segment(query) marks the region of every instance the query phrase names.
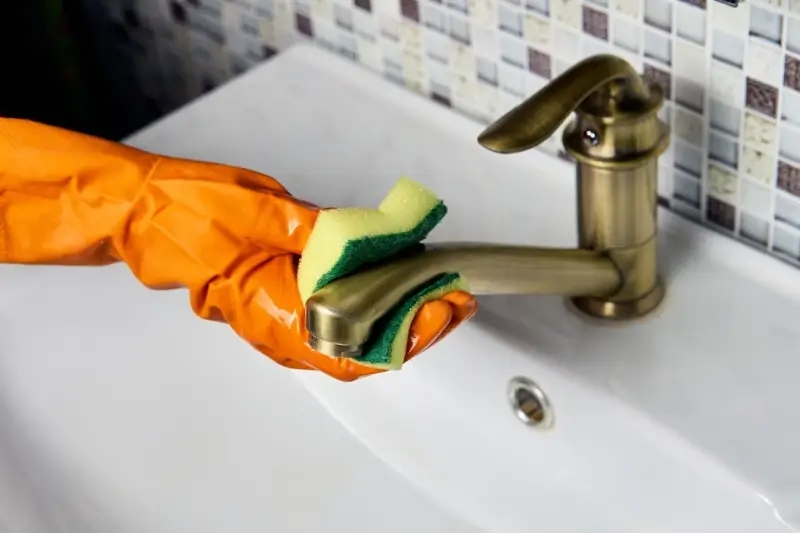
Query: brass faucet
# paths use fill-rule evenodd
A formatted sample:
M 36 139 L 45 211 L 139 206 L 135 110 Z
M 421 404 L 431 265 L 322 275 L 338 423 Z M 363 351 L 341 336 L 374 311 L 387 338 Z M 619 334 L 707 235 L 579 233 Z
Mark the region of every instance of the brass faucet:
M 568 296 L 577 309 L 590 316 L 609 319 L 634 319 L 655 310 L 665 293 L 657 271 L 656 243 L 657 231 L 657 159 L 669 145 L 669 128 L 657 115 L 664 98 L 661 87 L 642 78 L 627 62 L 613 55 L 598 55 L 581 61 L 488 127 L 477 139 L 482 146 L 498 153 L 514 153 L 531 149 L 546 140 L 574 110 L 576 118 L 565 129 L 562 141 L 567 152 L 577 161 L 578 249 L 558 249 L 487 244 L 452 243 L 421 246 L 419 251 L 399 260 L 382 264 L 331 283 L 307 299 L 307 323 L 312 348 L 331 356 L 358 356 L 375 322 L 417 287 L 442 273 L 460 272 L 474 294 L 547 294 Z

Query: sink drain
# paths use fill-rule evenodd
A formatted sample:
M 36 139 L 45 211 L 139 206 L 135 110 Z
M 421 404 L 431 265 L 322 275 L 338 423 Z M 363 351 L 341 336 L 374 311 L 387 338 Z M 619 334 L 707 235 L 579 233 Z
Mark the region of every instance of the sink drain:
M 536 383 L 526 377 L 515 377 L 509 383 L 507 390 L 508 399 L 516 417 L 525 424 L 541 429 L 546 429 L 552 426 L 554 421 L 554 415 L 552 407 L 546 395 Z

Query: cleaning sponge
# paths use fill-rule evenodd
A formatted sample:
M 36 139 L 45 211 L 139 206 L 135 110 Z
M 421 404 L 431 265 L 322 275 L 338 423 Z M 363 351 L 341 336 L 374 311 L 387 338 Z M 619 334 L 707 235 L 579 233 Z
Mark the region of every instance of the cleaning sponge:
M 302 300 L 306 301 L 313 293 L 336 279 L 352 273 L 364 265 L 388 258 L 423 240 L 428 234 L 446 215 L 447 208 L 439 198 L 423 186 L 407 178 L 400 178 L 377 209 L 359 208 L 346 208 L 322 211 L 308 239 L 300 260 L 298 271 L 298 284 Z
M 301 297 L 305 301 L 315 292 L 335 280 L 353 273 L 362 267 L 397 255 L 422 241 L 447 213 L 446 205 L 433 193 L 421 185 L 407 178 L 400 178 L 377 209 L 351 208 L 328 210 L 321 212 L 304 248 L 298 268 L 298 285 Z M 385 369 L 399 369 L 404 361 L 411 322 L 419 309 L 424 303 L 456 290 L 466 290 L 466 283 L 456 272 L 437 277 L 404 300 L 374 325 L 372 334 L 361 356 L 354 358 L 358 363 Z

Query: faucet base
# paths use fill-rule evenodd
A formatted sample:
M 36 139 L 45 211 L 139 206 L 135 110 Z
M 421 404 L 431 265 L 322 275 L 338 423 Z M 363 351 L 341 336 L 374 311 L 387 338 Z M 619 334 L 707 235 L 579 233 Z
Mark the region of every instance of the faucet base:
M 576 297 L 570 299 L 576 309 L 585 314 L 597 318 L 615 320 L 630 320 L 643 317 L 656 309 L 663 300 L 665 293 L 664 285 L 660 277 L 651 291 L 640 298 L 626 301 L 616 301 L 595 297 Z

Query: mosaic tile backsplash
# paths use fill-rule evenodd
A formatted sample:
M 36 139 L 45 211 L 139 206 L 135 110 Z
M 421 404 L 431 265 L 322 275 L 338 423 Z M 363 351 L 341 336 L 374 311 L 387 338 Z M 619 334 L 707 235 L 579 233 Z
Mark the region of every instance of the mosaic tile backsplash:
M 800 265 L 800 0 L 751 0 L 734 8 L 712 0 L 137 0 L 85 0 L 99 27 L 106 27 L 113 44 L 107 51 L 126 74 L 119 81 L 124 88 L 141 96 L 141 105 L 167 112 L 301 40 L 313 40 L 412 90 L 486 123 L 493 120 L 579 60 L 598 53 L 616 53 L 665 88 L 669 99 L 661 115 L 673 128 L 672 148 L 661 158 L 660 191 L 663 202 L 677 212 Z M 557 135 L 542 149 L 555 153 L 561 148 Z

